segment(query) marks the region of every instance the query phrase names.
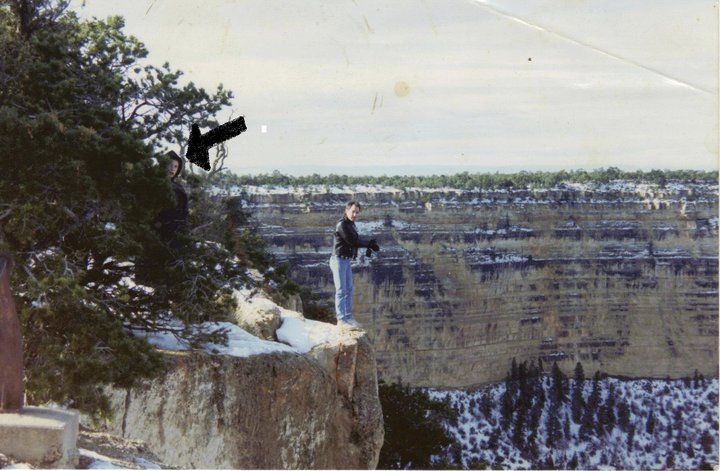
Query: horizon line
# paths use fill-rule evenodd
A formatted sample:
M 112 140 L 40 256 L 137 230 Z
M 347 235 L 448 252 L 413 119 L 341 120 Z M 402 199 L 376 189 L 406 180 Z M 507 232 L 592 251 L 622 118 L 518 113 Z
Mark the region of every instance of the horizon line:
M 563 167 L 540 169 L 527 169 L 517 170 L 513 168 L 491 167 L 479 167 L 460 169 L 452 169 L 441 166 L 430 166 L 415 172 L 409 172 L 406 166 L 395 166 L 378 169 L 363 167 L 341 168 L 330 170 L 313 166 L 291 166 L 283 168 L 264 168 L 224 169 L 229 174 L 240 176 L 248 176 L 271 175 L 276 172 L 286 176 L 297 177 L 306 177 L 316 175 L 323 177 L 333 175 L 355 177 L 420 177 L 457 175 L 465 173 L 479 175 L 508 175 L 524 173 L 531 173 L 589 172 L 587 173 L 615 168 L 624 173 L 642 172 L 647 173 L 652 171 L 673 172 L 689 171 L 694 172 L 720 172 L 719 168 L 621 168 L 613 165 L 605 167 L 585 168 L 584 167 L 572 168 Z M 400 171 L 402 168 L 402 173 L 396 173 L 393 171 Z

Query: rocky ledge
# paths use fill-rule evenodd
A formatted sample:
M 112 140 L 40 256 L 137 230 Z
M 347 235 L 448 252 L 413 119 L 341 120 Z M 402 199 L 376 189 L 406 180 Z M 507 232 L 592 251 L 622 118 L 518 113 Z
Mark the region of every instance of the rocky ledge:
M 160 338 L 149 339 L 166 350 L 169 366 L 165 375 L 129 390 L 114 390 L 110 392 L 113 413 L 107 431 L 126 438 L 145 442 L 155 455 L 166 464 L 180 468 L 351 469 L 376 468 L 384 436 L 382 412 L 380 406 L 374 354 L 365 332 L 342 330 L 333 325 L 304 319 L 300 314 L 280 307 L 265 298 L 239 296 L 240 306 L 234 320 L 247 328 L 253 324 L 272 341 L 259 338 L 230 323 L 228 345 L 199 351 L 179 351 Z

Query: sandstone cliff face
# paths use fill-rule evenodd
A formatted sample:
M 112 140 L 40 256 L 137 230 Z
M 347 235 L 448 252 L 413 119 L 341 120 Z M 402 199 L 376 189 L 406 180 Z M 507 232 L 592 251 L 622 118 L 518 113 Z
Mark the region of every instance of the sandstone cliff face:
M 383 440 L 383 423 L 379 400 L 374 354 L 366 335 L 360 332 L 343 331 L 332 325 L 306 321 L 296 314 L 281 309 L 282 323 L 294 326 L 292 332 L 277 331 L 277 337 L 288 336 L 297 344 L 294 351 L 282 351 L 244 356 L 217 355 L 201 352 L 167 352 L 171 366 L 165 376 L 130 390 L 115 390 L 111 392 L 113 415 L 109 432 L 128 438 L 144 441 L 161 460 L 169 465 L 184 468 L 253 468 L 276 469 L 300 468 L 371 469 L 376 466 Z M 315 338 L 303 338 L 298 332 Z M 317 343 L 318 337 L 327 341 Z
M 511 359 L 555 361 L 568 373 L 581 360 L 588 372 L 600 369 L 614 375 L 661 377 L 691 375 L 696 368 L 705 375 L 718 374 L 718 185 L 669 183 L 666 188 L 617 182 L 599 186 L 567 185 L 552 189 L 479 191 L 423 190 L 341 191 L 311 194 L 252 189 L 250 201 L 265 239 L 280 258 L 290 262 L 293 278 L 332 301 L 333 285 L 328 263 L 333 228 L 345 202 L 353 198 L 364 203 L 358 226 L 360 234 L 375 234 L 383 251 L 369 261 L 361 256 L 355 269 L 355 313 L 373 340 L 380 377 L 390 381 L 399 379 L 417 386 L 462 387 L 502 380 Z

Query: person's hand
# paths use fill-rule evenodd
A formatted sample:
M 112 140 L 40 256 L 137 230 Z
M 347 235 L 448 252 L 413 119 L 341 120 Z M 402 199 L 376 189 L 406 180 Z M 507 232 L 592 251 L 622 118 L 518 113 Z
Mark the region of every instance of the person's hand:
M 380 248 L 376 240 L 377 239 L 371 239 L 368 246 L 371 249 L 376 252 L 380 252 Z

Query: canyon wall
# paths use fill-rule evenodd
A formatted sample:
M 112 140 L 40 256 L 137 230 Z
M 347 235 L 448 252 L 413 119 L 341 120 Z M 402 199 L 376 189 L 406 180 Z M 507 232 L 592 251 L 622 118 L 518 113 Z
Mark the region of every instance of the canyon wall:
M 315 188 L 250 187 L 244 196 L 271 251 L 290 264 L 292 277 L 332 304 L 334 288 L 328 263 L 333 229 L 347 200 L 359 200 L 363 207 L 357 223 L 359 233 L 377 238 L 382 252 L 369 260 L 361 254 L 355 267 L 355 316 L 366 328 L 376 351 L 379 376 L 389 381 L 401 380 L 416 386 L 467 387 L 503 379 L 511 359 L 556 362 L 568 373 L 579 360 L 591 374 L 597 369 L 615 375 L 638 377 L 678 377 L 692 374 L 696 368 L 705 375 L 718 375 L 718 185 L 671 182 L 664 187 L 616 181 L 605 185 L 564 184 L 551 189 L 507 190 L 400 189 L 371 187 Z

